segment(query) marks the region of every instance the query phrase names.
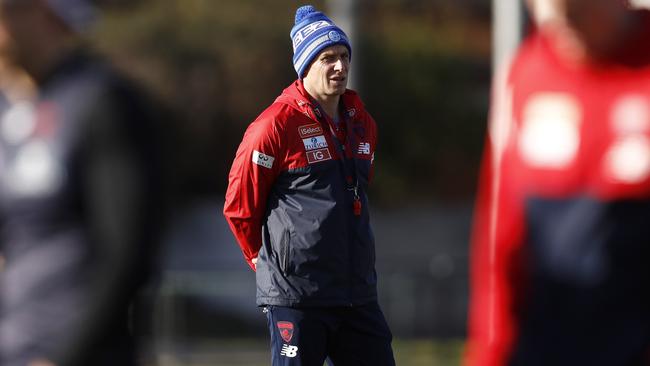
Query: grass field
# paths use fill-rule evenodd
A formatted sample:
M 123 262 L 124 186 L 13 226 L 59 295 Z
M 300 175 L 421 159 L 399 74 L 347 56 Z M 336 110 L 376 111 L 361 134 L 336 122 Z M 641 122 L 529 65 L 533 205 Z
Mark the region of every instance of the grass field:
M 158 347 L 158 351 L 146 362 L 148 366 L 213 366 L 217 365 L 228 366 L 270 366 L 270 357 L 266 340 L 250 339 L 238 339 L 236 340 L 219 340 L 196 342 L 191 345 L 177 346 L 172 351 L 168 349 L 163 351 Z M 451 341 L 427 340 L 429 339 L 410 340 L 398 339 L 393 343 L 397 366 L 454 366 L 459 365 L 463 344 L 461 340 Z

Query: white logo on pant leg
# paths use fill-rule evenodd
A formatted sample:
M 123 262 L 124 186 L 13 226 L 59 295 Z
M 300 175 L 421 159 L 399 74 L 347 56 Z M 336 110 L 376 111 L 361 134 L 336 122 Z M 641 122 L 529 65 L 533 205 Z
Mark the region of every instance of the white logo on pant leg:
M 298 347 L 296 346 L 292 346 L 285 344 L 284 344 L 281 351 L 280 355 L 282 356 L 286 356 L 287 357 L 292 358 L 297 356 Z

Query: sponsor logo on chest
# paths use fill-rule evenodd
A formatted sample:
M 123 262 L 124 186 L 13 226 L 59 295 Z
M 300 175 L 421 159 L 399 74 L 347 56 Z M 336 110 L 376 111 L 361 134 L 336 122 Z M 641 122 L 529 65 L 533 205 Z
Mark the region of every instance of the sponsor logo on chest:
M 328 146 L 327 142 L 324 136 L 320 135 L 321 136 L 313 136 L 315 137 L 306 138 L 302 140 L 306 151 L 316 150 L 318 149 L 327 148 Z
M 306 153 L 307 159 L 310 164 L 333 159 L 328 148 L 328 144 L 322 128 L 320 124 L 315 123 L 313 124 L 306 125 L 298 127 L 299 136 L 301 137 Z
M 358 148 L 358 154 L 363 155 L 370 155 L 371 153 L 371 148 L 370 143 L 364 142 L 360 142 Z
M 325 149 L 320 149 L 307 152 L 307 159 L 310 164 L 322 161 L 330 160 L 331 159 L 331 155 L 328 149 L 324 148 Z
M 319 135 L 323 135 L 323 130 L 319 124 L 310 124 L 308 125 L 300 126 L 298 129 L 300 137 L 304 139 L 305 138 L 311 137 Z

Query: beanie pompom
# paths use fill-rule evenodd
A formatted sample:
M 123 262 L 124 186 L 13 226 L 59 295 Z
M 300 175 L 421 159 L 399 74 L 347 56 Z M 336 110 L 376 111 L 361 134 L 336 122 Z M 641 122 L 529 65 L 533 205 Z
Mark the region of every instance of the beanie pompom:
M 295 24 L 299 23 L 304 19 L 308 17 L 313 13 L 317 12 L 315 8 L 311 5 L 306 5 L 301 7 L 296 10 L 295 20 Z

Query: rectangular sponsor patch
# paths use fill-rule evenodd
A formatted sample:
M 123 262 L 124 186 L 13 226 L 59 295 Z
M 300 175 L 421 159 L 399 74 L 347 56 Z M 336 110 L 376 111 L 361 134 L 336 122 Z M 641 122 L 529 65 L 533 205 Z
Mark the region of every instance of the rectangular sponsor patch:
M 326 147 L 325 149 L 321 149 L 310 151 L 307 152 L 307 159 L 309 163 L 314 163 L 316 162 L 330 160 L 331 156 L 329 151 Z
M 256 150 L 254 150 L 252 154 L 252 162 L 263 167 L 270 169 L 272 168 L 274 161 L 274 157 L 267 155 Z
M 303 143 L 307 151 L 325 148 L 329 147 L 328 146 L 327 141 L 323 135 L 319 135 L 321 136 L 316 136 L 309 138 L 307 138 L 303 139 Z
M 319 124 L 311 124 L 309 125 L 301 126 L 298 128 L 299 134 L 301 138 L 305 138 L 323 134 L 323 130 Z

